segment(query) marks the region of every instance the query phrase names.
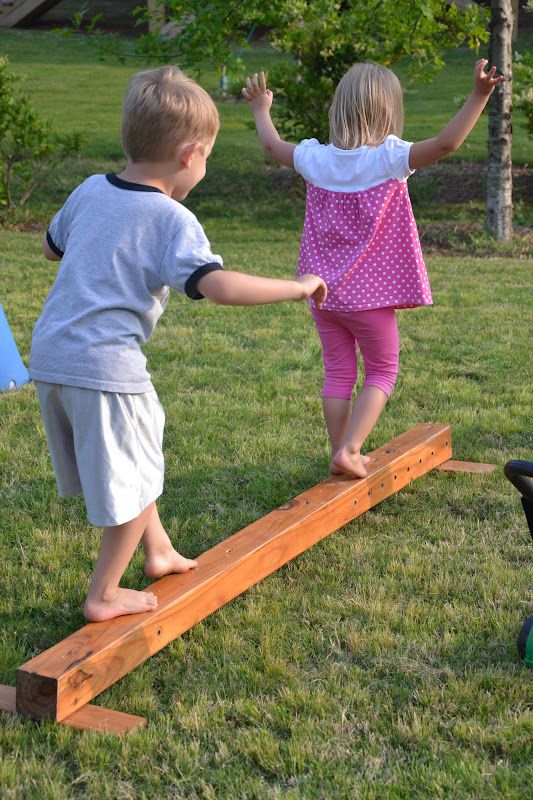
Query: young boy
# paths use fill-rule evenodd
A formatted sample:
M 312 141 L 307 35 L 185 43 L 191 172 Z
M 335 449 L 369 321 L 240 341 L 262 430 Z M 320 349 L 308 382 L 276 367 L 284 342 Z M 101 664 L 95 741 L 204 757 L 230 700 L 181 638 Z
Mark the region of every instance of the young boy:
M 163 410 L 152 385 L 141 346 L 150 338 L 172 287 L 194 299 L 206 297 L 215 303 L 247 306 L 313 297 L 319 304 L 326 298 L 325 282 L 311 274 L 292 280 L 276 280 L 223 270 L 221 257 L 212 253 L 204 231 L 194 215 L 179 203 L 203 177 L 219 126 L 218 112 L 208 93 L 175 67 L 168 66 L 136 74 L 128 84 L 123 109 L 122 142 L 128 165 L 119 175 L 93 175 L 76 188 L 53 220 L 42 244 L 46 258 L 62 263 L 34 330 L 30 358 L 30 374 L 37 388 L 59 493 L 63 498 L 83 492 L 90 522 L 103 528 L 103 538 L 84 607 L 86 620 L 97 621 L 154 609 L 158 601 L 154 593 L 119 588 L 119 582 L 140 540 L 145 552 L 145 574 L 151 578 L 195 568 L 196 562 L 177 553 L 160 521 L 155 501 L 163 490 Z

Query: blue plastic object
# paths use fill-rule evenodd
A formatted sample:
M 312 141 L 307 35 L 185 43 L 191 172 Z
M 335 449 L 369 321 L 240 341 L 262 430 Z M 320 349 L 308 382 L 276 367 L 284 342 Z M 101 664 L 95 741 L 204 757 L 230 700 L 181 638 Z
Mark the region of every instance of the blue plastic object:
M 19 353 L 2 306 L 0 304 L 0 391 L 6 391 L 15 389 L 25 384 L 30 382 L 29 374 L 21 358 Z

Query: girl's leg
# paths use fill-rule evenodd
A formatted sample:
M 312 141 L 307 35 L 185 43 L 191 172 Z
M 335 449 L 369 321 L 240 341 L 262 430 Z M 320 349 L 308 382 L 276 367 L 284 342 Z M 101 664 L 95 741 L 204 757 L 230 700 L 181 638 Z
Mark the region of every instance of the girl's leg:
M 88 621 L 102 621 L 122 615 L 150 611 L 157 607 L 157 599 L 154 593 L 120 588 L 119 583 L 132 557 L 153 512 L 154 503 L 152 503 L 137 517 L 121 525 L 104 528 L 100 549 L 84 607 L 84 615 Z
M 141 540 L 145 553 L 145 560 L 144 571 L 147 576 L 155 579 L 167 574 L 185 572 L 197 566 L 197 561 L 185 558 L 175 550 L 160 520 L 155 502 L 152 507 L 152 512 L 149 518 Z
M 333 455 L 341 446 L 344 440 L 350 419 L 352 408 L 352 404 L 351 399 L 336 397 L 322 396 L 322 402 L 323 412 Z
M 365 465 L 368 461 L 367 457 L 360 455 L 363 444 L 375 425 L 392 391 L 397 376 L 399 348 L 397 322 L 394 308 L 385 308 L 362 312 L 357 312 L 350 316 L 353 320 L 353 330 L 358 342 L 365 364 L 365 383 L 355 402 L 343 443 L 332 459 L 331 468 L 332 473 L 344 472 L 359 477 L 365 477 L 367 473 Z
M 344 440 L 350 417 L 352 406 L 351 400 L 353 390 L 357 377 L 357 369 L 356 344 L 352 333 L 342 325 L 342 315 L 336 312 L 322 311 L 314 309 L 312 313 L 321 342 L 324 367 L 324 379 L 322 395 L 323 411 L 333 454 L 338 450 Z
M 365 385 L 359 393 L 355 402 L 344 441 L 333 457 L 330 468 L 332 474 L 346 473 L 361 478 L 367 475 L 366 465 L 369 457 L 361 455 L 361 449 L 366 439 L 373 429 L 389 397 L 380 389 L 373 386 Z

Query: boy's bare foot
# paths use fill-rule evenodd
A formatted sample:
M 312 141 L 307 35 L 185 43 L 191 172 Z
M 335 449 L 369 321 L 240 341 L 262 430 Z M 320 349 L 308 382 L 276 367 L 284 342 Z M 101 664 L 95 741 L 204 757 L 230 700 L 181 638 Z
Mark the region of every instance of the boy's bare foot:
M 330 473 L 333 475 L 347 474 L 359 478 L 365 478 L 368 474 L 365 466 L 370 461 L 369 457 L 358 453 L 353 453 L 344 448 L 340 448 L 333 456 L 330 466 Z
M 115 595 L 105 599 L 87 599 L 84 606 L 84 615 L 87 620 L 91 622 L 96 622 L 108 620 L 119 616 L 145 612 L 154 610 L 157 606 L 158 601 L 156 595 L 151 592 L 137 591 L 119 587 Z
M 168 574 L 177 573 L 183 573 L 195 568 L 197 565 L 197 560 L 188 559 L 184 557 L 172 548 L 156 552 L 150 552 L 145 559 L 144 572 L 149 578 L 156 579 Z

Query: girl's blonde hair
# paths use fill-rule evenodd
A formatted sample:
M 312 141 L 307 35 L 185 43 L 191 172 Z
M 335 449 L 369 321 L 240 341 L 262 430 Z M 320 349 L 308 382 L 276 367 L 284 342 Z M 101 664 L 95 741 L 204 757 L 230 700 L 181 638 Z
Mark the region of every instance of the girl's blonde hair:
M 330 132 L 330 141 L 340 149 L 350 150 L 365 145 L 376 146 L 382 143 L 390 133 L 401 137 L 403 128 L 403 93 L 398 78 L 388 69 L 374 62 L 355 63 L 340 81 L 336 89 L 329 112 Z
M 219 127 L 219 116 L 215 105 L 208 93 L 192 79 L 188 77 L 176 66 L 164 66 L 159 68 L 136 73 L 130 80 L 126 92 L 123 107 L 122 130 L 122 142 L 125 155 L 132 161 L 164 161 L 174 157 L 177 147 L 184 142 L 196 142 L 207 143 L 216 137 Z

